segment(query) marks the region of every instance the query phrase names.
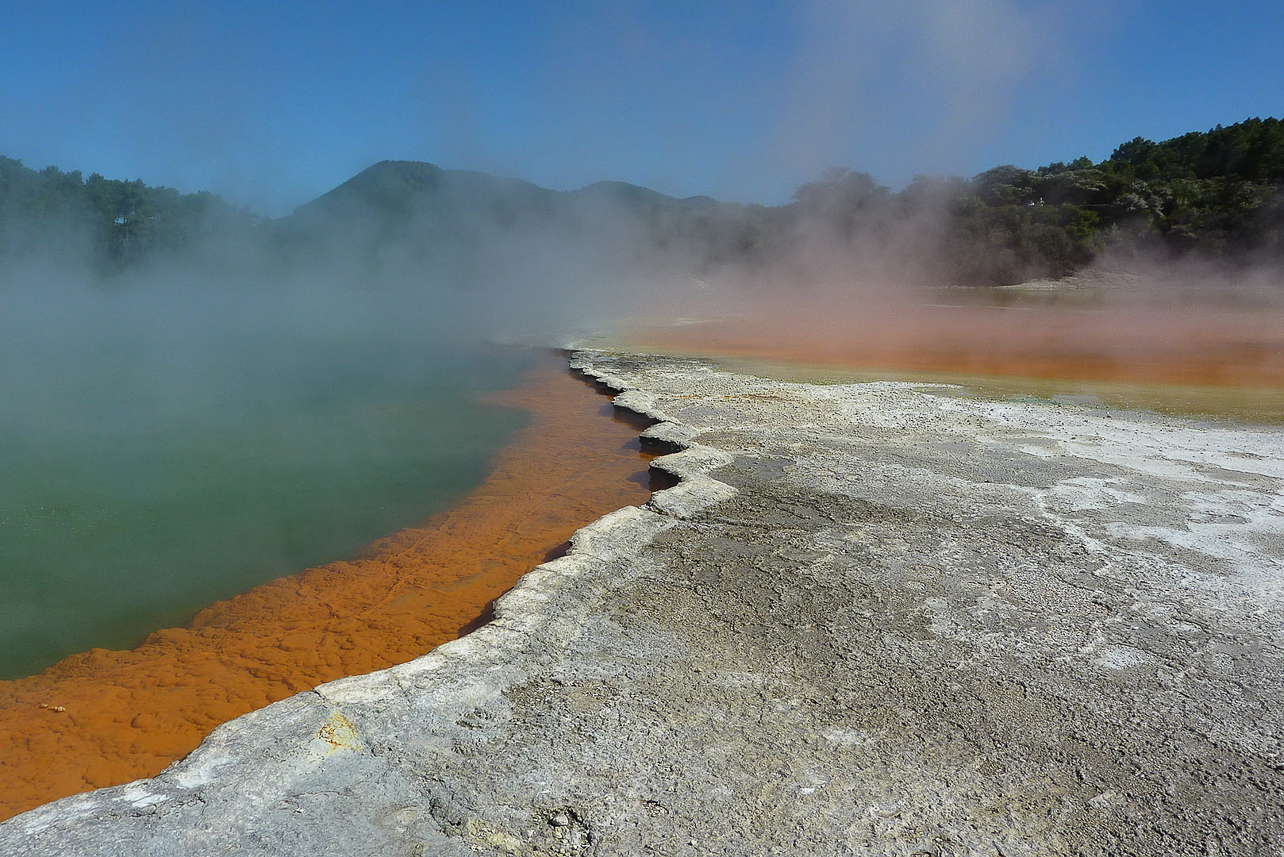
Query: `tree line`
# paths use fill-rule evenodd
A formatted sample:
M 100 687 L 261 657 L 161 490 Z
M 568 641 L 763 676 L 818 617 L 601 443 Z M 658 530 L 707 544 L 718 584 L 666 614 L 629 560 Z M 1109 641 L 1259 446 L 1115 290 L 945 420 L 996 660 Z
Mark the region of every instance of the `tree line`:
M 745 213 L 731 232 L 718 235 L 715 262 L 739 257 L 760 265 L 801 252 L 818 233 L 850 251 L 853 260 L 864 254 L 882 254 L 885 264 L 933 283 L 964 285 L 1004 285 L 1034 278 L 1068 276 L 1109 252 L 1122 259 L 1144 253 L 1148 258 L 1194 257 L 1233 265 L 1265 260 L 1284 263 L 1284 123 L 1275 118 L 1255 119 L 1158 142 L 1138 137 L 1119 145 L 1107 159 L 1097 163 L 1086 157 L 1029 169 L 1004 164 L 971 178 L 919 176 L 899 193 L 877 183 L 867 174 L 835 168 L 821 180 L 801 186 L 788 206 Z
M 285 218 L 270 222 L 206 192 L 194 193 L 48 168 L 36 171 L 0 156 L 0 268 L 27 255 L 47 253 L 88 263 L 101 270 L 120 271 L 218 246 L 257 247 L 260 259 L 307 258 L 311 247 L 333 246 L 356 232 L 373 258 L 392 243 L 415 247 L 416 258 L 463 253 L 465 247 L 563 223 L 569 240 L 591 240 L 586 221 L 627 220 L 639 259 L 652 253 L 685 260 L 697 273 L 733 266 L 756 269 L 806 264 L 823 255 L 829 264 L 860 266 L 874 260 L 895 271 L 931 283 L 997 285 L 1071 274 L 1106 254 L 1193 257 L 1237 264 L 1265 258 L 1284 262 L 1284 122 L 1257 118 L 1157 142 L 1138 137 L 1121 144 L 1101 163 L 1084 157 L 1031 170 L 1004 164 L 971 177 L 919 177 L 897 193 L 863 173 L 838 168 L 798 188 L 791 202 L 781 206 L 727 204 L 703 197 L 681 200 L 629 185 L 608 182 L 564 194 L 521 182 L 406 162 L 384 162 Z M 406 225 L 433 224 L 423 235 Z
M 141 180 L 126 181 L 107 179 L 95 172 L 85 179 L 79 171 L 64 172 L 53 165 L 38 171 L 26 167 L 18 160 L 0 156 L 0 266 L 35 259 L 55 259 L 65 263 L 84 265 L 101 272 L 114 272 L 144 265 L 159 258 L 179 256 L 198 247 L 204 240 L 251 232 L 263 219 L 208 192 L 182 193 L 172 188 L 148 186 Z

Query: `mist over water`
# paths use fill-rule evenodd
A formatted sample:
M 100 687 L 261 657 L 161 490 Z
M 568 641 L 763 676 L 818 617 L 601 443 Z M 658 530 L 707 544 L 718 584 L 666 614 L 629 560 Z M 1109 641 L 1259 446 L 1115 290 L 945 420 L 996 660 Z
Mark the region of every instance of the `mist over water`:
M 0 287 L 0 566 L 0 678 L 24 675 L 89 646 L 128 647 L 154 629 L 179 624 L 205 605 L 278 576 L 351 555 L 371 540 L 440 513 L 484 476 L 489 458 L 523 419 L 520 413 L 477 403 L 478 395 L 511 385 L 532 358 L 530 351 L 490 345 L 452 313 L 450 294 L 394 297 L 330 283 L 256 283 L 155 277 L 107 284 L 50 270 Z
M 561 195 L 518 182 L 443 172 L 423 164 L 384 164 L 283 220 L 260 224 L 232 217 L 211 228 L 197 221 L 181 251 L 153 251 L 117 228 L 106 262 L 83 223 L 45 222 L 39 246 L 9 239 L 0 278 L 0 593 L 0 678 L 23 675 L 90 646 L 128 647 L 156 628 L 179 624 L 205 605 L 278 576 L 351 555 L 372 540 L 442 511 L 485 476 L 488 459 L 522 421 L 522 414 L 476 403 L 486 391 L 512 385 L 534 356 L 522 346 L 547 346 L 625 312 L 627 304 L 666 276 L 664 255 L 639 238 L 638 217 L 622 217 L 612 190 L 563 206 Z M 30 230 L 29 218 L 6 221 Z M 168 226 L 171 243 L 185 233 Z
M 617 4 L 489 8 L 473 4 L 267 10 L 195 5 L 13 10 L 0 165 L 0 682 L 12 753 L 0 752 L 0 817 L 72 791 L 149 776 L 194 745 L 213 723 L 320 682 L 402 661 L 475 626 L 482 605 L 585 521 L 648 491 L 635 450 L 588 387 L 553 371 L 545 348 L 573 341 L 695 355 L 740 370 L 805 381 L 908 379 L 938 392 L 1284 421 L 1284 122 L 1253 117 L 1279 103 L 1270 33 L 1258 10 L 1200 16 L 1065 0 L 802 1 L 791 5 Z M 124 649 L 273 578 L 284 578 L 138 650 L 74 656 L 93 647 Z M 519 382 L 524 389 L 488 401 L 530 403 L 535 424 L 510 445 L 526 414 L 478 399 Z M 443 524 L 377 542 L 369 557 L 348 563 L 365 545 L 459 505 Z M 542 482 L 560 503 L 536 502 Z
M 11 234 L 0 286 L 0 603 L 0 675 L 19 675 L 91 645 L 122 646 L 258 582 L 350 554 L 375 537 L 423 520 L 472 486 L 520 416 L 475 404 L 477 394 L 513 382 L 528 356 L 498 343 L 556 345 L 578 334 L 646 322 L 682 332 L 669 338 L 692 350 L 736 349 L 873 366 L 1018 375 L 1092 371 L 1100 378 L 1160 365 L 1152 379 L 1284 386 L 1279 258 L 1206 267 L 1137 254 L 1122 260 L 1103 253 L 1085 269 L 1068 231 L 1035 202 L 985 200 L 1023 175 L 1052 186 L 1052 179 L 1003 167 L 975 180 L 920 180 L 898 193 L 845 169 L 800 189 L 790 206 L 768 207 L 666 197 L 632 185 L 604 182 L 571 192 L 414 162 L 381 162 L 283 219 L 263 222 L 210 208 L 221 220 L 165 225 L 176 251 L 126 259 L 126 242 L 108 262 L 79 226 L 61 240 L 53 220 L 31 254 Z M 1028 278 L 1047 284 L 1073 269 L 1076 276 L 1047 290 L 1005 290 Z M 996 227 L 1007 216 L 1026 224 L 1009 235 Z

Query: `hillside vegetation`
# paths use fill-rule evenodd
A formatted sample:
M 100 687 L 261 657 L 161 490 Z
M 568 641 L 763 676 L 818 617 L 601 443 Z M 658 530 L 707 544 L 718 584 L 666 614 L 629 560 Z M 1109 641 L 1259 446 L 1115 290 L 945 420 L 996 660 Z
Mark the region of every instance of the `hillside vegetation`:
M 1032 169 L 1001 165 L 969 179 L 919 177 L 898 193 L 859 172 L 837 169 L 799 189 L 783 206 L 732 205 L 704 197 L 677 199 L 632 185 L 605 181 L 570 193 L 550 190 L 522 181 L 404 161 L 383 161 L 282 219 L 262 219 L 206 192 L 191 194 L 49 167 L 37 172 L 10 158 L 0 158 L 0 271 L 40 258 L 87 265 L 101 272 L 120 272 L 163 261 L 179 263 L 264 264 L 277 272 L 321 265 L 355 276 L 445 275 L 464 288 L 495 275 L 496 266 L 517 272 L 532 265 L 546 277 L 580 257 L 597 263 L 705 275 L 725 270 L 770 270 L 803 278 L 824 270 L 884 271 L 927 283 L 998 286 L 1037 277 L 1063 277 L 1102 257 L 1190 257 L 1232 265 L 1284 258 L 1284 122 L 1257 118 L 1160 142 L 1134 137 L 1098 164 L 1085 157 Z
M 209 240 L 226 241 L 234 234 L 250 234 L 262 219 L 208 192 L 184 194 L 172 188 L 147 186 L 142 180 L 124 181 L 106 179 L 96 172 L 85 179 L 79 171 L 64 172 L 53 165 L 38 171 L 26 167 L 18 160 L 0 156 L 0 267 L 37 259 L 53 258 L 65 264 L 82 264 L 104 273 L 142 265 L 161 257 L 190 254 Z

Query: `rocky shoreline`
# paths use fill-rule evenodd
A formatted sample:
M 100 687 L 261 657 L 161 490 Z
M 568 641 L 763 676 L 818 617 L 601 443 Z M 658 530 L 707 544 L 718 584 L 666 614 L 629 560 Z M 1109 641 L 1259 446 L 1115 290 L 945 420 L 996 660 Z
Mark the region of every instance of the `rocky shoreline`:
M 570 554 L 537 567 L 496 604 L 496 621 L 405 665 L 324 685 L 223 725 L 191 756 L 152 779 L 58 801 L 0 824 L 4 854 L 935 854 L 1268 854 L 1284 847 L 1284 432 L 1066 405 L 978 401 L 934 385 L 882 382 L 828 387 L 784 383 L 720 372 L 702 361 L 578 351 L 571 364 L 620 392 L 615 403 L 658 420 L 643 437 L 679 451 L 652 462 L 681 482 L 578 531 Z
M 490 403 L 524 411 L 529 420 L 491 460 L 486 477 L 448 510 L 418 525 L 383 537 L 355 556 L 280 578 L 204 608 L 183 627 L 157 630 L 133 650 L 96 649 L 67 659 L 37 675 L 0 683 L 0 821 L 65 796 L 151 777 L 188 754 L 219 724 L 324 683 L 400 665 L 488 621 L 492 603 L 535 566 L 551 558 L 576 530 L 625 505 L 646 503 L 652 493 L 647 465 L 654 454 L 641 451 L 637 432 L 650 421 L 613 415 L 591 380 L 569 371 L 564 352 L 542 355 L 513 389 L 487 396 Z

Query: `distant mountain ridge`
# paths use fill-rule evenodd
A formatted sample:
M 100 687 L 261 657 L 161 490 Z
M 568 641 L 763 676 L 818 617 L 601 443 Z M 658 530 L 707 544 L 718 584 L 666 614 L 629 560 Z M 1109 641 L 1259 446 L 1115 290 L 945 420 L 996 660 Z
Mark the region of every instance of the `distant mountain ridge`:
M 479 198 L 490 196 L 536 197 L 557 193 L 519 179 L 505 178 L 470 170 L 447 170 L 430 163 L 416 161 L 384 160 L 371 166 L 329 191 L 295 209 L 291 216 L 306 215 L 315 209 L 356 204 L 404 210 L 416 197 L 440 193 L 473 196 Z
M 356 206 L 406 214 L 417 208 L 420 201 L 434 197 L 446 197 L 451 203 L 497 206 L 497 212 L 520 207 L 543 213 L 552 213 L 560 205 L 579 199 L 603 199 L 639 210 L 656 209 L 738 209 L 744 206 L 721 202 L 706 196 L 675 198 L 645 187 L 618 181 L 599 181 L 575 190 L 555 191 L 520 179 L 503 177 L 471 170 L 448 170 L 426 162 L 385 160 L 373 165 L 342 184 L 297 208 L 286 219 L 294 217 L 306 219 L 318 210 L 341 211 Z
M 556 191 L 521 180 L 465 170 L 447 170 L 425 162 L 383 160 L 270 225 L 280 248 L 293 259 L 328 257 L 334 265 L 359 259 L 358 265 L 377 265 L 381 271 L 413 272 L 418 265 L 440 275 L 443 260 L 456 270 L 477 268 L 478 264 L 464 257 L 473 251 L 481 260 L 523 246 L 542 256 L 540 248 L 554 248 L 563 256 L 623 255 L 629 265 L 697 265 L 725 241 L 724 233 L 742 220 L 747 207 L 700 197 L 679 199 L 623 182 L 599 182 L 571 191 Z

